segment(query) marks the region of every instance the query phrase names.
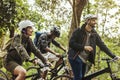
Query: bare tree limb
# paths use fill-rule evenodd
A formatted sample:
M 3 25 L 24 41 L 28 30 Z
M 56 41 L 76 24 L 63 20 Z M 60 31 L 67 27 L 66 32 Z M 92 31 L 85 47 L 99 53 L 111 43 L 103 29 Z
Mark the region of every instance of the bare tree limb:
M 89 0 L 73 0 L 73 8 L 72 6 L 73 10 L 73 14 L 72 17 L 71 26 L 69 34 L 68 38 L 69 36 L 69 39 L 71 35 L 74 30 L 80 26 L 80 21 L 82 12 L 85 6 L 88 1 Z
M 71 0 L 68 0 L 68 1 L 73 8 L 73 4 Z

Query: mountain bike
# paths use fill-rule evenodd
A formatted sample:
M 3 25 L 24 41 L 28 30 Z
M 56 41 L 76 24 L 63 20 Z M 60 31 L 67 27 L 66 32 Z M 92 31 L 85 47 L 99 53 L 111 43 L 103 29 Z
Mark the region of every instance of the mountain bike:
M 62 57 L 60 58 L 62 62 L 63 63 L 59 64 L 59 66 L 55 68 L 56 67 L 53 68 L 49 71 L 47 76 L 51 75 L 49 76 L 51 77 L 46 79 L 48 80 L 58 80 L 53 78 L 55 78 L 55 77 L 59 75 L 59 76 L 62 75 L 70 75 L 70 71 L 72 71 L 67 67 L 66 62 L 66 55 L 62 55 Z M 63 79 L 61 78 L 60 80 L 67 80 L 65 78 Z
M 84 76 L 82 80 L 91 80 L 96 77 L 100 75 L 105 73 L 109 73 L 111 80 L 120 80 L 120 78 L 117 78 L 116 76 L 112 71 L 110 63 L 116 61 L 113 59 L 106 58 L 101 60 L 106 61 L 107 65 L 107 67 L 105 67 L 105 68 L 91 74 L 85 76 L 85 78 Z M 60 80 L 62 78 L 66 78 L 66 80 L 73 80 L 73 77 L 72 77 L 68 75 L 59 75 L 61 76 L 57 76 L 53 79 L 56 80 Z
M 61 55 L 63 56 L 59 58 L 63 61 L 61 62 L 63 63 L 59 64 L 59 66 L 55 68 L 56 67 L 51 68 L 48 72 L 47 76 L 45 80 L 57 80 L 59 79 L 54 79 L 55 77 L 59 75 L 59 76 L 64 74 L 65 75 L 70 75 L 70 70 L 66 65 L 66 55 Z M 32 71 L 28 73 L 32 73 L 30 74 L 32 75 L 36 73 L 36 69 L 34 65 L 33 67 L 29 67 L 29 71 Z M 61 78 L 60 80 L 67 80 L 65 78 Z M 41 72 L 42 73 L 43 73 L 42 69 Z M 39 69 L 39 68 L 38 67 L 38 69 Z M 28 70 L 28 69 L 27 68 L 27 70 Z
M 59 79 L 54 79 L 55 77 L 59 75 L 64 75 L 62 74 L 67 75 L 71 74 L 68 72 L 71 71 L 67 68 L 65 60 L 65 56 L 63 55 L 61 58 L 62 62 L 58 67 L 54 68 L 53 68 L 49 71 L 47 76 L 50 76 L 46 78 L 48 79 L 46 80 L 57 80 Z M 42 69 L 45 68 L 49 67 L 47 66 L 43 66 L 43 64 L 39 63 L 39 65 L 37 66 L 32 66 L 26 69 L 28 71 L 26 72 L 30 74 L 27 74 L 26 79 L 27 80 L 27 79 L 32 80 L 41 80 L 42 78 L 42 74 L 40 73 L 43 73 Z M 6 72 L 5 74 L 1 69 L 0 72 L 0 80 L 12 80 L 16 79 L 15 78 L 14 74 L 11 79 L 9 79 L 7 75 L 6 76 Z M 61 78 L 61 80 L 67 80 L 65 78 Z M 5 77 L 3 77 L 1 76 L 2 72 Z M 29 61 L 31 62 L 34 60 Z
M 48 67 L 48 65 L 44 65 L 40 63 L 38 63 L 38 66 L 32 66 L 27 69 L 27 74 L 29 72 L 30 73 L 31 71 L 31 74 L 29 74 L 24 78 L 27 80 L 27 79 L 32 80 L 42 80 L 41 73 L 42 72 L 41 69 L 45 67 Z M 11 75 L 13 76 L 9 79 L 7 74 L 1 70 L 0 71 L 0 80 L 15 80 L 16 76 L 15 75 Z M 28 62 L 32 62 L 36 59 L 33 59 Z

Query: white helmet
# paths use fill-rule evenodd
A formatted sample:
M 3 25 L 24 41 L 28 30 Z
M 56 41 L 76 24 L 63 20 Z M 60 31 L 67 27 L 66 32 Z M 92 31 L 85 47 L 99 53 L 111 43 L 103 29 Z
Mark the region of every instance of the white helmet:
M 93 18 L 97 19 L 97 16 L 92 14 L 89 14 L 85 16 L 84 19 L 86 21 L 88 21 L 90 19 L 95 19 Z
M 28 28 L 26 27 L 31 26 L 34 30 L 35 28 L 34 23 L 29 20 L 24 20 L 20 22 L 19 22 L 18 26 L 20 27 L 18 27 L 21 32 L 23 28 Z

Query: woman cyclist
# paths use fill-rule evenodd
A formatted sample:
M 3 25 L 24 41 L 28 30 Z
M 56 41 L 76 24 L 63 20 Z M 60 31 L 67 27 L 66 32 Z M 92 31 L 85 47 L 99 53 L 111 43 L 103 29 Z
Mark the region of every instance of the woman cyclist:
M 19 34 L 13 37 L 11 42 L 9 46 L 10 47 L 5 48 L 7 49 L 7 53 L 9 53 L 5 56 L 4 61 L 4 67 L 14 75 L 17 76 L 15 80 L 25 80 L 26 70 L 22 67 L 22 63 L 25 61 L 29 60 L 30 58 L 30 56 L 31 52 L 40 59 L 41 59 L 44 64 L 48 63 L 47 62 L 46 59 L 42 56 L 40 50 L 37 49 L 34 45 L 31 38 L 29 37 L 32 36 L 32 31 L 33 33 L 34 26 L 33 22 L 32 22 L 29 20 L 24 20 L 20 22 L 19 21 L 18 27 L 19 25 L 19 29 L 21 32 L 21 34 Z

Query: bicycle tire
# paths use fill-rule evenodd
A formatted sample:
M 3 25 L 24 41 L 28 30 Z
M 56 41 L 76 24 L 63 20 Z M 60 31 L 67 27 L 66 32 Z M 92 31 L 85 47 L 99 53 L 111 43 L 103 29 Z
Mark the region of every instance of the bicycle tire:
M 58 75 L 60 76 L 56 76 L 53 80 L 73 80 L 73 78 L 71 76 L 67 75 Z
M 1 70 L 0 71 L 0 80 L 9 80 L 6 74 Z

